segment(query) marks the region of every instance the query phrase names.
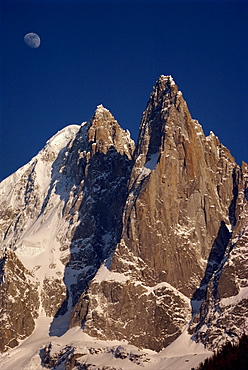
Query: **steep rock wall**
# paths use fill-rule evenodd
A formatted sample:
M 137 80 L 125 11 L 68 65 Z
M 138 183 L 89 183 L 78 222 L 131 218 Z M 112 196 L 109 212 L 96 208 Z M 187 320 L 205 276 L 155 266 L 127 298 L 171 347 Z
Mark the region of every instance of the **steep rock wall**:
M 206 296 L 198 313 L 193 319 L 190 326 L 190 333 L 192 333 L 195 340 L 201 342 L 210 349 L 219 348 L 228 341 L 237 344 L 241 335 L 247 332 L 248 322 L 248 298 L 247 294 L 248 288 L 248 276 L 247 272 L 248 266 L 248 201 L 247 197 L 248 179 L 248 166 L 243 161 L 241 169 L 237 170 L 234 177 L 235 181 L 234 193 L 235 197 L 235 213 L 233 217 L 235 223 L 231 237 L 223 254 L 218 264 L 216 264 L 206 290 Z
M 1 239 L 0 282 L 2 351 L 14 346 L 33 331 L 36 317 L 40 315 L 53 316 L 49 334 L 61 336 L 70 326 L 80 325 L 86 333 L 101 339 L 125 340 L 137 346 L 159 351 L 177 338 L 188 323 L 193 339 L 213 348 L 222 344 L 221 339 L 236 338 L 247 328 L 247 219 L 248 215 L 247 164 L 238 167 L 230 153 L 213 133 L 206 137 L 199 123 L 192 119 L 181 93 L 170 76 L 161 76 L 155 85 L 141 122 L 138 143 L 136 149 L 127 131 L 122 130 L 110 112 L 102 106 L 98 106 L 91 120 L 79 126 L 68 126 L 52 137 L 34 159 L 0 184 L 0 231 Z M 66 321 L 71 310 L 70 322 Z
M 82 324 L 87 333 L 105 338 L 116 339 L 125 339 L 138 346 L 159 350 L 169 344 L 180 334 L 182 329 L 188 321 L 191 313 L 190 299 L 200 300 L 206 291 L 199 297 L 193 296 L 201 282 L 208 265 L 208 258 L 214 245 L 218 246 L 225 238 L 229 240 L 232 221 L 229 209 L 233 201 L 233 174 L 237 166 L 229 151 L 222 145 L 213 133 L 206 138 L 199 123 L 191 118 L 185 101 L 171 77 L 161 76 L 154 88 L 141 122 L 139 139 L 134 156 L 134 163 L 129 184 L 129 195 L 124 209 L 122 238 L 112 256 L 102 268 L 109 269 L 107 276 L 101 273 L 93 280 L 75 308 L 71 320 L 71 325 Z M 116 273 L 121 275 L 120 281 L 116 282 Z M 137 316 L 134 301 L 138 306 Z M 173 306 L 173 315 L 169 308 Z M 115 299 L 116 291 L 119 298 Z

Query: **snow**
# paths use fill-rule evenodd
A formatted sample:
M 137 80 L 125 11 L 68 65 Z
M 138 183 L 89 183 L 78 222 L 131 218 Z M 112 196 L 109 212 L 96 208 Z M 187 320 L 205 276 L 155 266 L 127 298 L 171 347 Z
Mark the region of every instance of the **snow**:
M 4 194 L 4 198 L 12 192 L 15 184 L 18 183 L 21 177 L 29 167 L 34 165 L 40 167 L 44 167 L 44 163 L 39 163 L 39 160 L 37 161 L 42 156 L 45 151 L 54 151 L 57 155 L 61 149 L 66 146 L 69 141 L 73 139 L 79 130 L 81 125 L 69 125 L 59 131 L 51 138 L 47 141 L 45 147 L 34 157 L 30 161 L 0 183 L 1 184 L 0 188 L 0 196 Z M 42 173 L 43 175 L 47 173 L 46 168 L 42 168 L 42 171 L 37 171 L 36 169 L 36 174 Z
M 45 149 L 49 146 L 52 147 L 57 147 L 58 150 L 61 150 L 67 144 L 70 139 L 73 139 L 79 130 L 80 129 L 80 125 L 69 125 L 64 128 L 56 133 L 53 137 L 49 139 L 46 143 L 47 144 L 44 149 Z
M 167 282 L 163 282 L 159 283 L 152 287 L 149 287 L 142 284 L 138 282 L 136 282 L 136 285 L 142 285 L 147 291 L 147 293 L 148 295 L 153 292 L 161 288 L 165 288 L 168 290 L 172 291 L 175 295 L 180 296 L 182 300 L 183 300 L 188 304 L 190 304 L 190 299 L 180 292 L 174 287 L 168 283 Z
M 151 155 L 149 161 L 146 162 L 144 166 L 149 169 L 152 170 L 154 170 L 156 166 L 158 159 L 158 154 L 160 153 L 155 153 Z
M 237 295 L 230 297 L 226 298 L 222 298 L 221 303 L 221 304 L 226 306 L 231 305 L 237 305 L 240 301 L 244 299 L 248 299 L 248 287 L 241 287 L 239 293 Z
M 166 75 L 161 75 L 160 78 L 162 80 L 166 80 L 167 81 L 168 79 L 171 85 L 172 86 L 176 85 L 175 84 L 173 77 L 170 75 L 168 75 L 164 76 Z
M 42 240 L 37 242 L 37 243 L 30 242 L 26 240 L 27 241 L 22 242 L 20 247 L 19 248 L 18 253 L 19 251 L 19 255 L 24 255 L 35 256 L 45 251 L 44 245 L 46 241 L 47 240 Z
M 191 303 L 193 317 L 198 313 L 201 307 L 203 300 L 191 300 L 190 304 Z M 203 287 L 202 288 L 203 290 Z
M 42 369 L 38 353 L 40 349 L 49 338 L 48 331 L 51 318 L 45 318 L 43 317 L 38 320 L 36 329 L 30 337 L 26 339 L 17 347 L 5 353 L 0 356 L 1 361 L 0 365 L 0 369 L 4 370 L 23 369 L 21 370 L 28 369 L 32 370 L 35 369 Z
M 197 343 L 193 340 L 192 340 L 190 335 L 187 330 L 189 326 L 186 326 L 183 331 L 181 335 L 170 345 L 168 347 L 161 351 L 161 355 L 163 355 L 163 357 L 171 360 L 171 369 L 190 369 L 195 366 L 196 366 L 207 357 L 211 356 L 212 352 L 208 351 L 204 348 L 203 344 Z
M 0 370 L 7 370 L 19 369 L 26 370 L 35 370 L 44 369 L 41 365 L 40 351 L 48 344 L 52 341 L 52 352 L 58 352 L 68 344 L 76 348 L 77 353 L 82 354 L 82 364 L 86 361 L 97 366 L 108 366 L 119 367 L 125 370 L 135 370 L 142 368 L 149 370 L 155 369 L 158 370 L 189 370 L 197 365 L 212 353 L 204 349 L 203 345 L 197 343 L 191 340 L 186 327 L 183 332 L 170 346 L 158 353 L 147 349 L 140 349 L 125 342 L 113 341 L 104 341 L 91 337 L 83 332 L 79 327 L 71 328 L 64 334 L 60 336 L 49 336 L 49 329 L 52 318 L 40 317 L 37 321 L 36 328 L 30 337 L 22 341 L 19 346 L 4 353 L 0 357 Z M 114 357 L 114 352 L 118 346 L 131 355 L 123 359 Z M 139 355 L 144 361 L 139 365 L 129 360 L 132 355 Z
M 125 282 L 129 280 L 129 277 L 123 274 L 124 273 L 120 273 L 109 271 L 109 270 L 106 265 L 107 264 L 102 264 L 94 278 L 93 281 L 99 283 L 103 281 L 112 281 Z
M 60 203 L 56 205 L 45 215 L 40 216 L 22 237 L 16 245 L 16 254 L 26 268 L 31 271 L 36 267 L 41 265 L 41 267 L 35 271 L 35 276 L 39 281 L 43 281 L 44 278 L 49 276 L 58 277 L 58 272 L 64 274 L 64 266 L 60 260 L 61 255 L 60 244 L 56 239 L 56 237 L 61 227 L 66 225 L 61 221 L 59 221 L 58 215 L 61 201 L 59 200 Z M 50 269 L 49 267 L 52 263 L 56 262 L 56 269 Z
M 192 234 L 194 231 L 194 227 L 185 226 L 183 225 L 177 224 L 175 227 L 175 231 L 174 231 L 176 235 L 180 235 L 189 240 L 190 240 L 189 238 Z
M 137 364 L 132 363 L 128 358 L 122 360 L 115 358 L 112 352 L 107 351 L 107 348 L 121 345 L 127 351 L 134 353 L 145 353 L 150 360 L 142 365 L 147 369 L 166 369 L 175 370 L 182 369 L 186 370 L 196 366 L 211 353 L 206 351 L 201 344 L 195 343 L 190 337 L 186 327 L 180 337 L 164 350 L 158 353 L 148 350 L 141 350 L 124 342 L 101 341 L 84 334 L 79 327 L 68 330 L 69 313 L 56 319 L 44 317 L 41 309 L 39 318 L 37 321 L 36 328 L 31 336 L 21 342 L 19 346 L 0 355 L 0 369 L 6 370 L 21 369 L 33 370 L 42 369 L 39 352 L 47 343 L 52 342 L 55 350 L 71 344 L 77 346 L 82 352 L 82 357 L 85 362 L 85 351 L 87 360 L 97 365 L 108 365 L 130 370 L 139 368 Z M 65 267 L 61 261 L 64 252 L 59 250 L 61 246 L 57 238 L 59 231 L 69 226 L 61 218 L 61 212 L 64 202 L 59 195 L 51 193 L 52 201 L 52 208 L 47 208 L 35 221 L 31 219 L 26 232 L 24 231 L 16 245 L 16 254 L 27 269 L 33 272 L 35 278 L 41 283 L 46 277 L 53 277 L 64 276 L 67 286 L 76 281 L 78 272 L 68 268 L 65 274 Z M 37 158 L 42 158 L 46 151 L 57 155 L 73 139 L 80 129 L 79 125 L 70 125 L 56 134 L 48 141 L 44 149 L 25 166 L 4 181 L 3 189 L 7 189 L 7 201 L 12 199 L 14 184 L 18 182 L 25 171 L 31 166 L 35 167 L 36 182 L 40 187 L 39 194 L 46 194 L 51 180 L 51 166 L 53 162 L 39 161 L 35 162 Z M 105 280 L 124 283 L 131 279 L 126 274 L 109 271 L 105 262 L 99 269 L 93 281 L 98 282 Z M 141 171 L 140 179 L 148 175 L 157 165 L 158 153 L 152 155 Z M 153 287 L 146 287 L 147 294 L 162 287 L 172 290 L 189 304 L 189 299 L 167 283 L 160 283 Z M 239 296 L 222 300 L 222 304 L 230 304 L 247 295 L 247 290 L 240 292 Z M 187 237 L 191 235 L 192 228 L 184 228 L 178 225 L 176 232 Z M 111 233 L 106 233 L 102 238 L 107 245 L 111 239 Z M 88 352 L 88 347 L 100 348 L 99 353 L 92 354 Z M 105 110 L 102 106 L 98 106 L 98 111 Z M 175 83 L 170 77 L 171 86 Z M 88 201 L 93 201 L 89 196 Z M 49 267 L 53 264 L 54 268 Z

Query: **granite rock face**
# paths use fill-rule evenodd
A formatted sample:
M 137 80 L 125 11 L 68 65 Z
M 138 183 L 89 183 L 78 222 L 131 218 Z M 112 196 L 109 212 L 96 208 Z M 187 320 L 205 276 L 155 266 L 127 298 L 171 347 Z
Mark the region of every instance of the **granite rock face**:
M 0 273 L 2 276 L 0 277 L 1 287 L 0 296 L 1 314 L 0 351 L 14 347 L 18 344 L 18 340 L 22 339 L 30 335 L 34 329 L 35 325 L 35 320 L 38 316 L 39 298 L 37 287 L 33 280 L 32 274 L 27 270 L 25 268 L 16 256 L 14 252 L 10 251 L 0 262 Z
M 141 121 L 139 137 L 136 148 L 127 131 L 122 130 L 110 112 L 100 104 L 89 122 L 66 127 L 49 140 L 44 148 L 30 162 L 0 184 L 0 213 L 1 257 L 0 264 L 1 334 L 1 352 L 17 345 L 19 340 L 30 335 L 35 326 L 35 319 L 41 315 L 51 317 L 50 335 L 62 335 L 68 328 L 79 325 L 86 334 L 99 339 L 125 341 L 140 348 L 147 348 L 158 351 L 172 343 L 187 325 L 192 338 L 211 348 L 216 348 L 231 338 L 238 338 L 246 329 L 248 291 L 247 286 L 248 204 L 248 168 L 244 162 L 240 168 L 230 153 L 212 132 L 206 137 L 199 122 L 192 119 L 182 95 L 171 76 L 161 76 L 154 87 Z M 76 360 L 70 345 L 54 356 L 49 356 L 52 345 L 43 352 L 44 366 L 49 368 L 68 352 L 68 364 L 74 364 Z M 60 328 L 61 317 L 66 325 Z M 15 311 L 20 319 L 16 322 Z
M 226 248 L 218 262 L 215 262 L 214 270 L 209 280 L 201 308 L 192 321 L 190 327 L 190 332 L 193 333 L 195 340 L 204 343 L 208 348 L 213 349 L 217 348 L 227 341 L 238 343 L 238 340 L 247 330 L 248 296 L 247 298 L 248 278 L 247 272 L 248 266 L 247 257 L 248 259 L 248 224 L 247 220 L 248 212 L 247 194 L 248 182 L 248 168 L 247 164 L 243 162 L 241 168 L 236 171 L 234 177 L 235 181 L 234 192 L 235 206 L 230 209 L 236 213 L 232 216 L 235 222 L 231 236 L 226 242 Z
M 134 155 L 134 163 L 129 182 L 129 194 L 124 210 L 121 240 L 112 256 L 101 268 L 76 306 L 72 315 L 71 325 L 81 324 L 87 333 L 104 339 L 108 338 L 128 341 L 137 346 L 160 350 L 175 339 L 189 321 L 191 314 L 195 315 L 207 294 L 207 288 L 226 253 L 237 218 L 237 204 L 236 193 L 239 169 L 230 153 L 213 133 L 206 137 L 199 123 L 191 118 L 185 101 L 171 77 L 161 76 L 154 88 L 141 122 L 139 139 Z

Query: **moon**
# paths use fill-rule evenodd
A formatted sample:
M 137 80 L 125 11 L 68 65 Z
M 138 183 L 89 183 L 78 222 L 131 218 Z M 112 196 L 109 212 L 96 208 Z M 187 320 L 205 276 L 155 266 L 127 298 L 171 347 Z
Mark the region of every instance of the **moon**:
M 24 40 L 27 45 L 32 48 L 38 48 L 40 45 L 41 41 L 39 36 L 35 33 L 28 33 L 24 36 Z

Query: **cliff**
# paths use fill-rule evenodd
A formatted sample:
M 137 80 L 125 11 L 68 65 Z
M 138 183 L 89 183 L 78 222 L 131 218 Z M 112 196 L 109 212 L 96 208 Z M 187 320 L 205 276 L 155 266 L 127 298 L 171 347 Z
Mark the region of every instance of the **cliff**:
M 248 293 L 247 284 L 248 202 L 248 164 L 237 165 L 229 151 L 212 132 L 206 137 L 200 124 L 192 118 L 182 95 L 171 76 L 160 76 L 154 87 L 142 118 L 136 147 L 128 132 L 122 129 L 109 111 L 100 104 L 89 122 L 66 127 L 49 140 L 44 148 L 27 164 L 0 184 L 1 221 L 0 226 L 1 243 L 0 278 L 1 322 L 1 352 L 15 346 L 33 332 L 38 317 L 51 317 L 49 336 L 62 336 L 71 328 L 79 325 L 84 333 L 98 340 L 126 342 L 137 347 L 160 351 L 175 341 L 186 328 L 192 340 L 212 350 L 231 340 L 236 341 L 246 331 Z M 50 344 L 44 347 L 43 365 L 49 367 L 53 363 Z

